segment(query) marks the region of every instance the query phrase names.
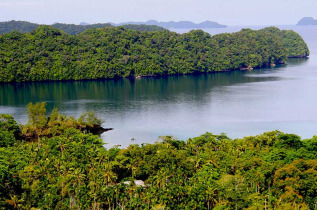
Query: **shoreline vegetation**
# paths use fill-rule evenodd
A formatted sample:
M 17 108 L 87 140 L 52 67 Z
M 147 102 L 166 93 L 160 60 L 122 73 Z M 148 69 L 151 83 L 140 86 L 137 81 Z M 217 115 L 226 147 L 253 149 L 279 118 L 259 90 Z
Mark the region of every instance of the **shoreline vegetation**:
M 267 132 L 256 136 L 250 136 L 239 139 L 231 139 L 224 134 L 216 135 L 209 133 L 184 141 L 175 139 L 171 136 L 163 136 L 154 144 L 131 144 L 126 148 L 121 149 L 117 147 L 107 149 L 98 135 L 94 135 L 90 129 L 103 123 L 93 112 L 84 114 L 78 119 L 60 114 L 56 108 L 47 116 L 45 103 L 30 103 L 27 110 L 29 122 L 24 125 L 19 125 L 10 114 L 0 114 L 0 209 L 217 209 L 315 209 L 317 201 L 317 135 L 310 139 L 301 140 L 299 136 L 278 131 Z
M 0 83 L 9 82 L 49 81 L 105 79 L 132 77 L 138 78 L 146 76 L 161 76 L 191 74 L 251 69 L 272 66 L 286 62 L 288 58 L 301 58 L 309 56 L 309 50 L 304 40 L 295 31 L 281 30 L 275 27 L 270 27 L 257 31 L 249 29 L 244 29 L 239 32 L 219 34 L 213 36 L 201 30 L 193 30 L 184 34 L 179 34 L 166 30 L 153 32 L 130 30 L 123 27 L 110 27 L 89 29 L 77 35 L 71 35 L 50 26 L 40 26 L 28 34 L 15 31 L 7 34 L 0 35 Z

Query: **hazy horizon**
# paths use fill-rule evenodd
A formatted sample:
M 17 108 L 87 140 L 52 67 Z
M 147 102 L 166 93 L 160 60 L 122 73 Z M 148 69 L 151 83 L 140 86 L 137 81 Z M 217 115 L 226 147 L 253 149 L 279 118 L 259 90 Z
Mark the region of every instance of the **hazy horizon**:
M 0 21 L 19 20 L 32 22 L 42 24 L 52 24 L 57 22 L 78 24 L 81 22 L 92 23 L 106 23 L 110 22 L 114 23 L 127 22 L 142 22 L 150 20 L 165 21 L 189 21 L 199 23 L 208 20 L 231 26 L 266 25 L 294 25 L 303 17 L 314 17 L 317 6 L 317 1 L 313 0 L 260 0 L 256 1 L 252 0 L 225 0 L 227 1 L 217 0 L 156 0 L 149 1 L 143 0 L 137 0 L 133 1 L 125 0 L 110 1 L 104 0 L 92 0 L 88 2 L 81 0 L 57 0 L 53 2 L 46 0 L 0 0 Z

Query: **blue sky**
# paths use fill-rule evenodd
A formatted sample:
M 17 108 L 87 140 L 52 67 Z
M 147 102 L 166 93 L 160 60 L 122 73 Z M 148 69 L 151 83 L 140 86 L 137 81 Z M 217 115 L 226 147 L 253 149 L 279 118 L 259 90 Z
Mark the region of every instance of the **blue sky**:
M 95 23 L 135 21 L 144 21 L 154 19 L 161 21 L 170 21 L 189 20 L 197 23 L 207 20 L 215 21 L 223 24 L 232 25 L 273 25 L 296 24 L 299 19 L 306 16 L 311 16 L 317 19 L 317 0 L 110 0 L 19 0 L 0 0 L 0 21 L 15 20 L 24 20 L 38 23 L 51 24 L 56 22 L 71 23 L 78 23 L 82 22 Z

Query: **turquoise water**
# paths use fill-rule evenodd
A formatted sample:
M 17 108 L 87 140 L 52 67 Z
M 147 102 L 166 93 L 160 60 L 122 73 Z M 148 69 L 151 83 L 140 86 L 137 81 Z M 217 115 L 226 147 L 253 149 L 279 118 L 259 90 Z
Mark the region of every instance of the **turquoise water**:
M 225 132 L 232 138 L 247 136 L 278 129 L 285 132 L 295 133 L 305 138 L 310 138 L 317 133 L 317 100 L 316 96 L 317 86 L 317 27 L 292 27 L 300 33 L 308 44 L 312 54 L 309 59 L 295 59 L 289 60 L 287 65 L 272 68 L 249 71 L 237 71 L 233 72 L 184 76 L 174 76 L 162 78 L 152 78 L 67 82 L 46 82 L 11 84 L 0 84 L 0 112 L 14 115 L 19 122 L 23 123 L 27 122 L 26 105 L 30 102 L 47 101 L 49 111 L 56 106 L 63 113 L 78 117 L 83 111 L 95 110 L 98 116 L 106 121 L 103 127 L 111 127 L 116 129 L 101 135 L 108 146 L 119 145 L 125 146 L 131 143 L 132 138 L 137 139 L 133 143 L 142 143 L 153 142 L 163 135 L 172 135 L 179 139 L 184 139 L 197 136 L 207 131 L 215 133 Z M 238 30 L 240 28 L 227 28 L 228 32 Z M 218 33 L 211 29 L 210 34 Z M 292 28 L 291 26 L 283 26 L 282 28 Z

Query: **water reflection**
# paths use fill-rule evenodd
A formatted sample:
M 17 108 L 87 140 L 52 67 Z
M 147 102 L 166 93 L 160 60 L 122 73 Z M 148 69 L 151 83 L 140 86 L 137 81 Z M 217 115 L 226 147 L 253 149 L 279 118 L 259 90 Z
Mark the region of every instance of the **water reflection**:
M 106 120 L 105 127 L 115 127 L 115 130 L 104 134 L 102 138 L 111 146 L 117 144 L 126 145 L 130 143 L 131 137 L 137 140 L 133 143 L 153 142 L 161 135 L 173 135 L 180 139 L 184 139 L 202 134 L 207 131 L 216 133 L 225 132 L 232 137 L 239 137 L 258 134 L 266 131 L 279 129 L 285 132 L 296 133 L 306 138 L 311 137 L 317 133 L 317 111 L 315 107 L 317 100 L 315 96 L 317 86 L 317 26 L 315 29 L 309 28 L 296 28 L 303 36 L 307 42 L 312 53 L 309 59 L 289 59 L 287 65 L 250 71 L 236 71 L 232 72 L 155 78 L 62 82 L 46 82 L 7 84 L 0 84 L 0 112 L 13 114 L 20 122 L 25 123 L 27 119 L 25 112 L 27 103 L 32 102 L 47 101 L 49 112 L 55 106 L 59 108 L 62 113 L 78 116 L 85 110 L 94 110 L 102 118 Z
M 294 58 L 288 59 L 287 64 L 290 66 L 296 66 L 307 65 L 309 61 L 310 58 L 309 57 L 307 58 Z
M 245 72 L 239 71 L 223 73 L 204 74 L 198 75 L 175 76 L 159 78 L 125 79 L 117 80 L 78 81 L 72 82 L 44 82 L 26 83 L 4 84 L 0 85 L 0 106 L 24 106 L 30 102 L 47 101 L 51 107 L 58 106 L 62 103 L 86 103 L 95 102 L 99 103 L 113 101 L 120 102 L 130 100 L 143 100 L 150 99 L 156 101 L 169 101 L 174 102 L 179 100 L 181 94 L 185 94 L 191 96 L 195 99 L 200 100 L 213 89 L 224 86 L 235 85 L 241 83 L 263 82 L 268 81 L 275 81 L 281 79 L 277 76 L 257 77 L 248 77 L 252 75 L 259 75 L 265 72 L 271 72 L 275 70 L 255 70 L 251 72 Z

